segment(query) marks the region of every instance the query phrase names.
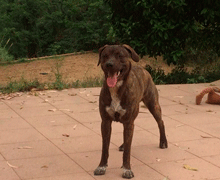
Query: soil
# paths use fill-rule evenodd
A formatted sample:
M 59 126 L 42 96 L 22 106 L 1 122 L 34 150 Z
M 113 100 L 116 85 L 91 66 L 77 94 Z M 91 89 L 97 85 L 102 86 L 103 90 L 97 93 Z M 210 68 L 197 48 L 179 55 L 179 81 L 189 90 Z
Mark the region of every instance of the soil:
M 98 58 L 98 53 L 89 52 L 89 53 L 74 55 L 63 56 L 58 58 L 51 58 L 43 59 L 43 58 L 28 62 L 23 63 L 0 66 L 0 85 L 5 85 L 10 82 L 14 81 L 18 81 L 22 79 L 29 80 L 33 80 L 38 79 L 41 83 L 48 82 L 55 82 L 55 75 L 58 74 L 62 75 L 62 79 L 66 82 L 73 82 L 77 80 L 82 81 L 87 78 L 102 77 L 103 75 L 100 66 L 97 66 Z M 171 71 L 173 67 L 165 64 L 160 57 L 157 60 L 153 58 L 149 58 L 145 55 L 138 63 L 144 67 L 148 64 L 154 67 L 158 67 L 163 68 L 166 74 Z

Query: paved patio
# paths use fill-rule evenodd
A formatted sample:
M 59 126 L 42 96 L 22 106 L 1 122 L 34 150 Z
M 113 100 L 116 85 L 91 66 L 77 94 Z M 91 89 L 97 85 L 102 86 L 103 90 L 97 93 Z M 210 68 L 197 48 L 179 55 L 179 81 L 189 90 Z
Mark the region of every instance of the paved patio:
M 31 179 L 38 180 L 91 180 L 112 179 L 116 180 L 121 179 L 122 171 L 120 168 L 122 164 L 122 153 L 118 151 L 118 147 L 122 142 L 122 125 L 118 123 L 113 123 L 113 129 L 110 150 L 109 166 L 105 176 L 94 176 L 93 171 L 98 165 L 100 160 L 101 152 L 100 118 L 98 110 L 98 101 L 100 88 L 88 88 L 84 89 L 71 89 L 60 91 L 51 91 L 37 92 L 37 95 L 24 94 L 20 97 L 16 97 L 9 100 L 0 100 L 0 180 L 27 180 Z M 132 158 L 131 156 L 132 169 L 136 180 L 220 180 L 220 110 L 219 105 L 213 105 L 205 104 L 206 96 L 203 100 L 201 105 L 195 105 L 195 95 L 211 84 L 194 84 L 190 85 L 163 85 L 157 86 L 160 96 L 160 103 L 162 108 L 163 118 L 166 128 L 167 138 L 169 142 L 169 148 L 164 150 L 159 149 L 159 134 L 156 122 L 146 108 L 140 105 L 140 113 L 135 122 L 135 131 L 132 146 Z

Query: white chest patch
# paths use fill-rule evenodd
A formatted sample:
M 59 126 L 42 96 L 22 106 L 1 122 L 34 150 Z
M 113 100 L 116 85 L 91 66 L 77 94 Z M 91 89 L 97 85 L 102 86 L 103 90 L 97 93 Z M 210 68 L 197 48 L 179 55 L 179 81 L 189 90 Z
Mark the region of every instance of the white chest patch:
M 126 113 L 126 110 L 121 107 L 120 102 L 120 98 L 119 100 L 117 92 L 120 86 L 122 85 L 123 81 L 119 81 L 115 87 L 111 88 L 109 88 L 109 89 L 111 96 L 112 100 L 111 105 L 106 107 L 106 110 L 110 116 L 114 118 L 115 112 L 118 112 L 119 113 L 121 117 Z

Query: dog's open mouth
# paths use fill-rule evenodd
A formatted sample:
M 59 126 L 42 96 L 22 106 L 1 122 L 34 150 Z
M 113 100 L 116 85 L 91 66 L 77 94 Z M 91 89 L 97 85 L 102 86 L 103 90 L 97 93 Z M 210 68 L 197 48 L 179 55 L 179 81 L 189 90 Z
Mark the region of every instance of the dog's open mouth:
M 111 88 L 115 87 L 117 83 L 119 75 L 121 74 L 122 70 L 117 72 L 112 76 L 108 75 L 107 80 L 107 85 Z

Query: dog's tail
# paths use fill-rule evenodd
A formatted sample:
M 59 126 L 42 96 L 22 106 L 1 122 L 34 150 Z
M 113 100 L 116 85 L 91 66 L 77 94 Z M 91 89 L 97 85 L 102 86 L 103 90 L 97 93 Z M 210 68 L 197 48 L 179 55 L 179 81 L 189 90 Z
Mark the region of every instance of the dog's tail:
M 220 94 L 220 89 L 216 87 L 209 87 L 205 89 L 201 92 L 201 93 L 196 96 L 196 104 L 199 105 L 201 103 L 202 99 L 204 96 L 204 95 L 208 93 L 209 94 L 208 97 L 207 102 L 206 100 L 207 103 L 216 104 L 217 100 L 218 101 L 220 102 L 220 99 L 217 99 L 216 98 L 218 98 L 219 97 L 220 98 L 219 94 L 218 96 L 215 92 L 219 92 Z M 215 95 L 215 98 L 216 99 L 212 99 L 212 97 L 214 97 Z

